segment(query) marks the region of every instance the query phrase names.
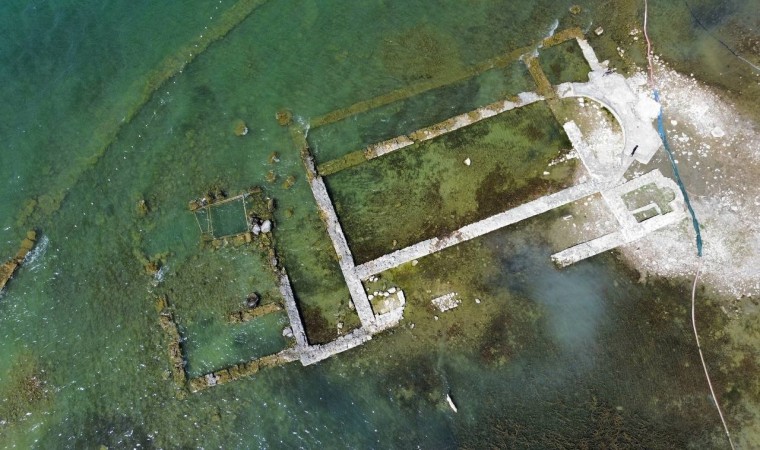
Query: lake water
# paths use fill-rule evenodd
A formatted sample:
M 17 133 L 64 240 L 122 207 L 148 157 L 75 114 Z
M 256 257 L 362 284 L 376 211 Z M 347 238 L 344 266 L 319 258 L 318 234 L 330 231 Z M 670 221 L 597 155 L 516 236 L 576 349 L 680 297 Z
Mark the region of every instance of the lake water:
M 405 288 L 409 302 L 403 325 L 354 350 L 309 368 L 294 363 L 197 394 L 181 396 L 168 378 L 167 349 L 154 303 L 159 295 L 175 296 L 179 326 L 202 342 L 190 345 L 202 370 L 279 349 L 282 316 L 224 331 L 217 321 L 204 328 L 204 301 L 210 314 L 231 309 L 253 287 L 266 294 L 275 291 L 260 262 L 242 252 L 201 250 L 198 227 L 186 202 L 218 187 L 235 194 L 258 184 L 276 203 L 276 248 L 291 277 L 312 342 L 331 340 L 338 320 L 355 327 L 357 321 L 346 306 L 349 297 L 288 130 L 276 122 L 275 113 L 288 108 L 299 122 L 420 81 L 441 77 L 538 40 L 555 26 L 606 27 L 604 36 L 591 40 L 602 59 L 616 61 L 615 44 L 640 22 L 640 2 L 590 2 L 579 15 L 569 13 L 570 1 L 466 1 L 439 3 L 390 0 L 125 2 L 10 0 L 0 5 L 0 138 L 0 258 L 14 254 L 27 229 L 36 228 L 44 238 L 0 300 L 0 448 L 189 447 L 252 448 L 579 448 L 724 448 L 721 426 L 707 391 L 691 335 L 685 282 L 643 284 L 611 254 L 560 271 L 552 266 L 547 224 L 558 216 L 551 213 L 425 258 L 412 269 L 396 269 L 383 277 Z M 651 1 L 652 35 L 658 50 L 677 67 L 719 87 L 757 95 L 745 66 L 713 39 L 714 35 L 740 51 L 751 51 L 760 5 L 750 0 L 688 2 L 713 37 L 700 28 L 683 2 Z M 757 444 L 749 412 L 760 403 L 754 384 L 756 362 L 732 357 L 740 345 L 725 334 L 726 320 L 716 304 L 705 301 L 704 345 L 733 428 L 743 442 Z M 509 67 L 495 80 L 491 74 L 440 92 L 441 106 L 428 97 L 389 116 L 392 123 L 346 122 L 321 137 L 326 145 L 365 139 L 429 123 L 420 116 L 439 118 L 463 103 L 477 105 L 522 83 Z M 455 290 L 465 304 L 435 319 L 428 299 Z M 159 284 L 143 267 L 147 260 L 162 261 L 165 281 Z M 234 133 L 237 119 L 246 122 L 250 132 L 241 138 Z M 460 409 L 454 415 L 444 401 L 449 391 Z M 138 204 L 144 200 L 150 211 L 142 215 Z

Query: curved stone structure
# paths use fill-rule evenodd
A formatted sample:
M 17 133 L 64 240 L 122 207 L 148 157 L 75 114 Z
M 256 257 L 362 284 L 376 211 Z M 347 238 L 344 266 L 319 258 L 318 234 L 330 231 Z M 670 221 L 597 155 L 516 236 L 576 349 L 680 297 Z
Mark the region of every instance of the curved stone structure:
M 623 149 L 617 149 L 620 166 L 615 172 L 614 179 L 619 179 L 634 160 L 646 165 L 662 144 L 659 136 L 653 124 L 659 114 L 659 104 L 652 98 L 635 93 L 626 78 L 619 74 L 605 70 L 604 66 L 599 63 L 592 49 L 584 39 L 576 39 L 592 71 L 589 74 L 589 81 L 584 83 L 564 83 L 557 86 L 556 90 L 558 98 L 584 97 L 599 103 L 611 113 L 620 125 L 623 133 L 624 141 Z M 617 151 L 610 148 L 611 153 Z M 611 175 L 608 171 L 607 178 Z

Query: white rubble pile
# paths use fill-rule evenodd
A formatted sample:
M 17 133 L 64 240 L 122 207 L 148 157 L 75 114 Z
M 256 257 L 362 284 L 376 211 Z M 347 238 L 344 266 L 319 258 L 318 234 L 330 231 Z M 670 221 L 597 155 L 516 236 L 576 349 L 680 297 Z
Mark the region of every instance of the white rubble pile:
M 433 299 L 432 302 L 442 313 L 448 310 L 453 309 L 457 307 L 461 304 L 461 300 L 457 298 L 458 294 L 456 292 L 452 292 L 439 297 Z
M 692 77 L 675 72 L 657 58 L 655 71 L 665 114 L 665 127 L 670 144 L 699 222 L 704 243 L 702 263 L 702 281 L 722 294 L 736 297 L 760 295 L 760 182 L 760 133 L 752 120 L 744 117 L 709 87 L 701 84 Z M 671 277 L 694 277 L 699 260 L 696 256 L 695 234 L 689 218 L 677 226 L 665 228 L 620 248 L 624 258 L 644 274 Z M 642 94 L 649 92 L 645 72 L 639 72 L 631 85 Z M 595 135 L 594 141 L 598 143 L 610 138 L 605 144 L 619 145 L 618 139 L 601 129 Z M 609 128 L 600 120 L 599 128 Z

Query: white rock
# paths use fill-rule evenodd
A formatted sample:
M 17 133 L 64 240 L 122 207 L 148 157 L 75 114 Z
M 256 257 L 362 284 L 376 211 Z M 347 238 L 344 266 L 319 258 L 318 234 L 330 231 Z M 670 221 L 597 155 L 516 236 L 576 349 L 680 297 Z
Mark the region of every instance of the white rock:
M 272 224 L 270 220 L 266 220 L 262 223 L 261 228 L 261 232 L 264 233 L 268 233 L 270 232 L 272 228 Z
M 291 327 L 285 327 L 282 332 L 282 335 L 285 337 L 289 337 L 287 338 L 293 337 L 293 333 Z
M 600 26 L 601 27 L 597 27 L 594 31 L 594 33 L 598 36 L 602 35 L 604 31 L 604 29 Z
M 550 175 L 550 172 L 546 171 L 545 172 L 544 170 L 543 175 L 546 176 Z
M 418 259 L 417 261 L 416 259 L 412 261 L 412 266 L 416 266 L 418 263 Z
M 467 158 L 464 160 L 464 164 L 468 166 L 472 165 L 471 164 L 471 159 L 469 158 Z
M 251 229 L 252 233 L 255 235 L 259 235 L 261 232 L 261 226 L 257 224 L 254 224 Z
M 480 304 L 481 302 L 481 300 L 477 298 L 476 297 L 475 302 L 476 304 Z
M 716 127 L 711 130 L 711 132 L 712 136 L 716 138 L 720 138 L 724 136 L 725 136 L 725 132 L 720 127 Z
M 374 299 L 374 295 L 373 294 L 369 294 L 368 296 L 368 300 L 372 300 Z
M 343 328 L 344 324 L 343 322 L 338 322 L 337 325 L 337 329 L 339 329 L 339 330 Z
M 388 293 L 392 294 L 396 293 L 397 289 L 394 287 L 392 287 L 388 289 Z
M 679 123 L 675 120 L 671 120 L 670 122 L 672 126 L 677 126 L 678 124 Z
M 452 292 L 433 299 L 432 303 L 442 312 L 455 308 L 461 303 L 457 298 L 458 293 Z

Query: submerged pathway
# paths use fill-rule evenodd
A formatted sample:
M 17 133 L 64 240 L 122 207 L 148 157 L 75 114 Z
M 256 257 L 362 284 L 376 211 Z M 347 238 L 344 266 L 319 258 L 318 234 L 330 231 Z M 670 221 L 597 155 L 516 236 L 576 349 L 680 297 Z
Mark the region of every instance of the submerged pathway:
M 375 317 L 369 300 L 360 277 L 356 274 L 356 267 L 349 247 L 328 192 L 321 176 L 317 175 L 313 160 L 308 152 L 308 148 L 304 148 L 303 160 L 307 173 L 309 184 L 338 257 L 339 264 L 355 307 L 363 327 L 375 327 Z
M 361 265 L 356 268 L 357 275 L 363 279 L 458 244 L 478 237 L 575 201 L 595 193 L 599 192 L 601 185 L 596 182 L 589 182 L 548 195 L 463 227 L 442 238 L 435 237 L 383 256 L 374 260 Z
M 279 290 L 284 299 L 285 306 L 290 324 L 291 330 L 296 341 L 297 347 L 302 348 L 308 347 L 308 342 L 292 289 L 289 278 L 284 272 L 280 276 Z

